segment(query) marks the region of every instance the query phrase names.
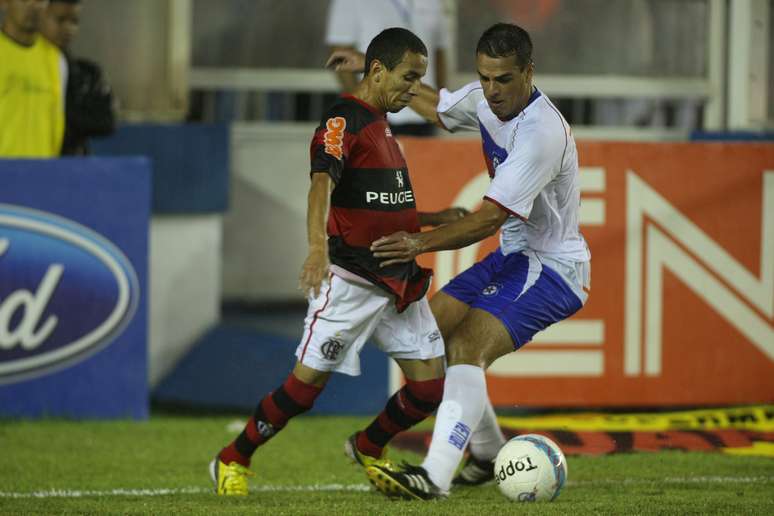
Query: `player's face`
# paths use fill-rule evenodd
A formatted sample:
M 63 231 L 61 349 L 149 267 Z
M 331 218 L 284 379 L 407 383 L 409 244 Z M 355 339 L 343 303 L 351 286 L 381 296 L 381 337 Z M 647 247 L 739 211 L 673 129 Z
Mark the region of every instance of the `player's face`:
M 386 110 L 390 112 L 397 112 L 406 107 L 418 93 L 421 85 L 421 80 L 427 69 L 427 57 L 421 54 L 408 51 L 404 55 L 402 61 L 391 70 L 384 69 L 384 83 L 382 87 L 382 94 Z
M 48 5 L 48 0 L 5 0 L 0 4 L 4 9 L 5 18 L 3 23 L 8 23 L 21 32 L 30 33 L 37 32 L 40 28 L 43 14 Z
M 509 120 L 518 114 L 525 106 L 531 94 L 533 65 L 529 64 L 522 70 L 517 63 L 516 56 L 498 57 L 492 57 L 479 53 L 477 57 L 477 67 L 480 81 L 487 103 L 494 114 L 501 120 Z
M 63 50 L 68 48 L 71 42 L 77 34 L 79 27 L 81 5 L 61 2 L 54 2 L 49 4 L 44 16 L 41 31 L 44 36 L 50 41 Z

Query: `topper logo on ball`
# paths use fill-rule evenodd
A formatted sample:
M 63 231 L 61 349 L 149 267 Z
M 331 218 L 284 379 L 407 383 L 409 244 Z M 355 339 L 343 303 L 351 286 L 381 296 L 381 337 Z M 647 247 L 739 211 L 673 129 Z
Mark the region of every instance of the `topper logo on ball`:
M 46 374 L 81 361 L 109 344 L 131 321 L 139 301 L 139 288 L 136 274 L 127 257 L 113 244 L 93 230 L 67 219 L 48 213 L 0 203 L 0 383 L 8 383 Z

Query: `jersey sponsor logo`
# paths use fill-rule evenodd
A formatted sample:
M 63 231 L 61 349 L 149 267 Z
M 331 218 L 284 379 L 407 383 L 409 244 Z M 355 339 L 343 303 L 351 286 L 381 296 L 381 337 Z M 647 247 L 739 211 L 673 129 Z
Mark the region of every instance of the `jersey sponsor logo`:
M 342 160 L 343 154 L 344 131 L 346 127 L 346 119 L 342 117 L 335 117 L 327 120 L 326 125 L 326 130 L 324 134 L 325 152 L 330 155 L 335 157 Z
M 331 361 L 336 360 L 338 356 L 342 350 L 344 346 L 339 340 L 335 339 L 328 339 L 321 347 L 321 352 L 324 358 Z
M 70 220 L 48 213 L 0 203 L 0 267 L 3 280 L 0 284 L 0 384 L 43 375 L 79 362 L 112 342 L 132 320 L 138 304 L 139 286 L 135 271 L 128 259 L 116 246 L 94 231 Z M 74 304 L 73 292 L 79 293 Z
M 376 203 L 384 205 L 396 205 L 410 203 L 414 202 L 413 190 L 407 190 L 399 192 L 380 192 L 366 191 L 366 204 Z

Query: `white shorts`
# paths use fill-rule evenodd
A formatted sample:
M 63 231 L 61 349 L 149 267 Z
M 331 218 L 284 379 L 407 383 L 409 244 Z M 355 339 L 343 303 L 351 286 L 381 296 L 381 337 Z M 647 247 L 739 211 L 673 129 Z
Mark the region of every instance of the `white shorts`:
M 332 274 L 323 282 L 319 296 L 310 299 L 307 315 L 304 324 L 304 334 L 296 352 L 299 363 L 320 371 L 332 371 L 354 376 L 360 375 L 360 351 L 368 340 L 394 359 L 428 359 L 444 356 L 444 342 L 431 311 L 426 297 L 411 304 L 401 313 L 397 312 L 393 297 L 374 285 L 356 282 Z

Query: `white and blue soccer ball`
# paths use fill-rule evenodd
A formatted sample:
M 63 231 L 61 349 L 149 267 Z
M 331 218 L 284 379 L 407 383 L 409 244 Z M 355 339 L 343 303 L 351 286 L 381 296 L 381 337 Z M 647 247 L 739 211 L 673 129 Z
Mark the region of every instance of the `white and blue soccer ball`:
M 500 450 L 495 460 L 495 479 L 500 490 L 507 498 L 516 501 L 552 501 L 558 496 L 567 478 L 567 464 L 563 453 L 556 443 L 547 437 L 535 434 L 525 434 L 510 439 Z

